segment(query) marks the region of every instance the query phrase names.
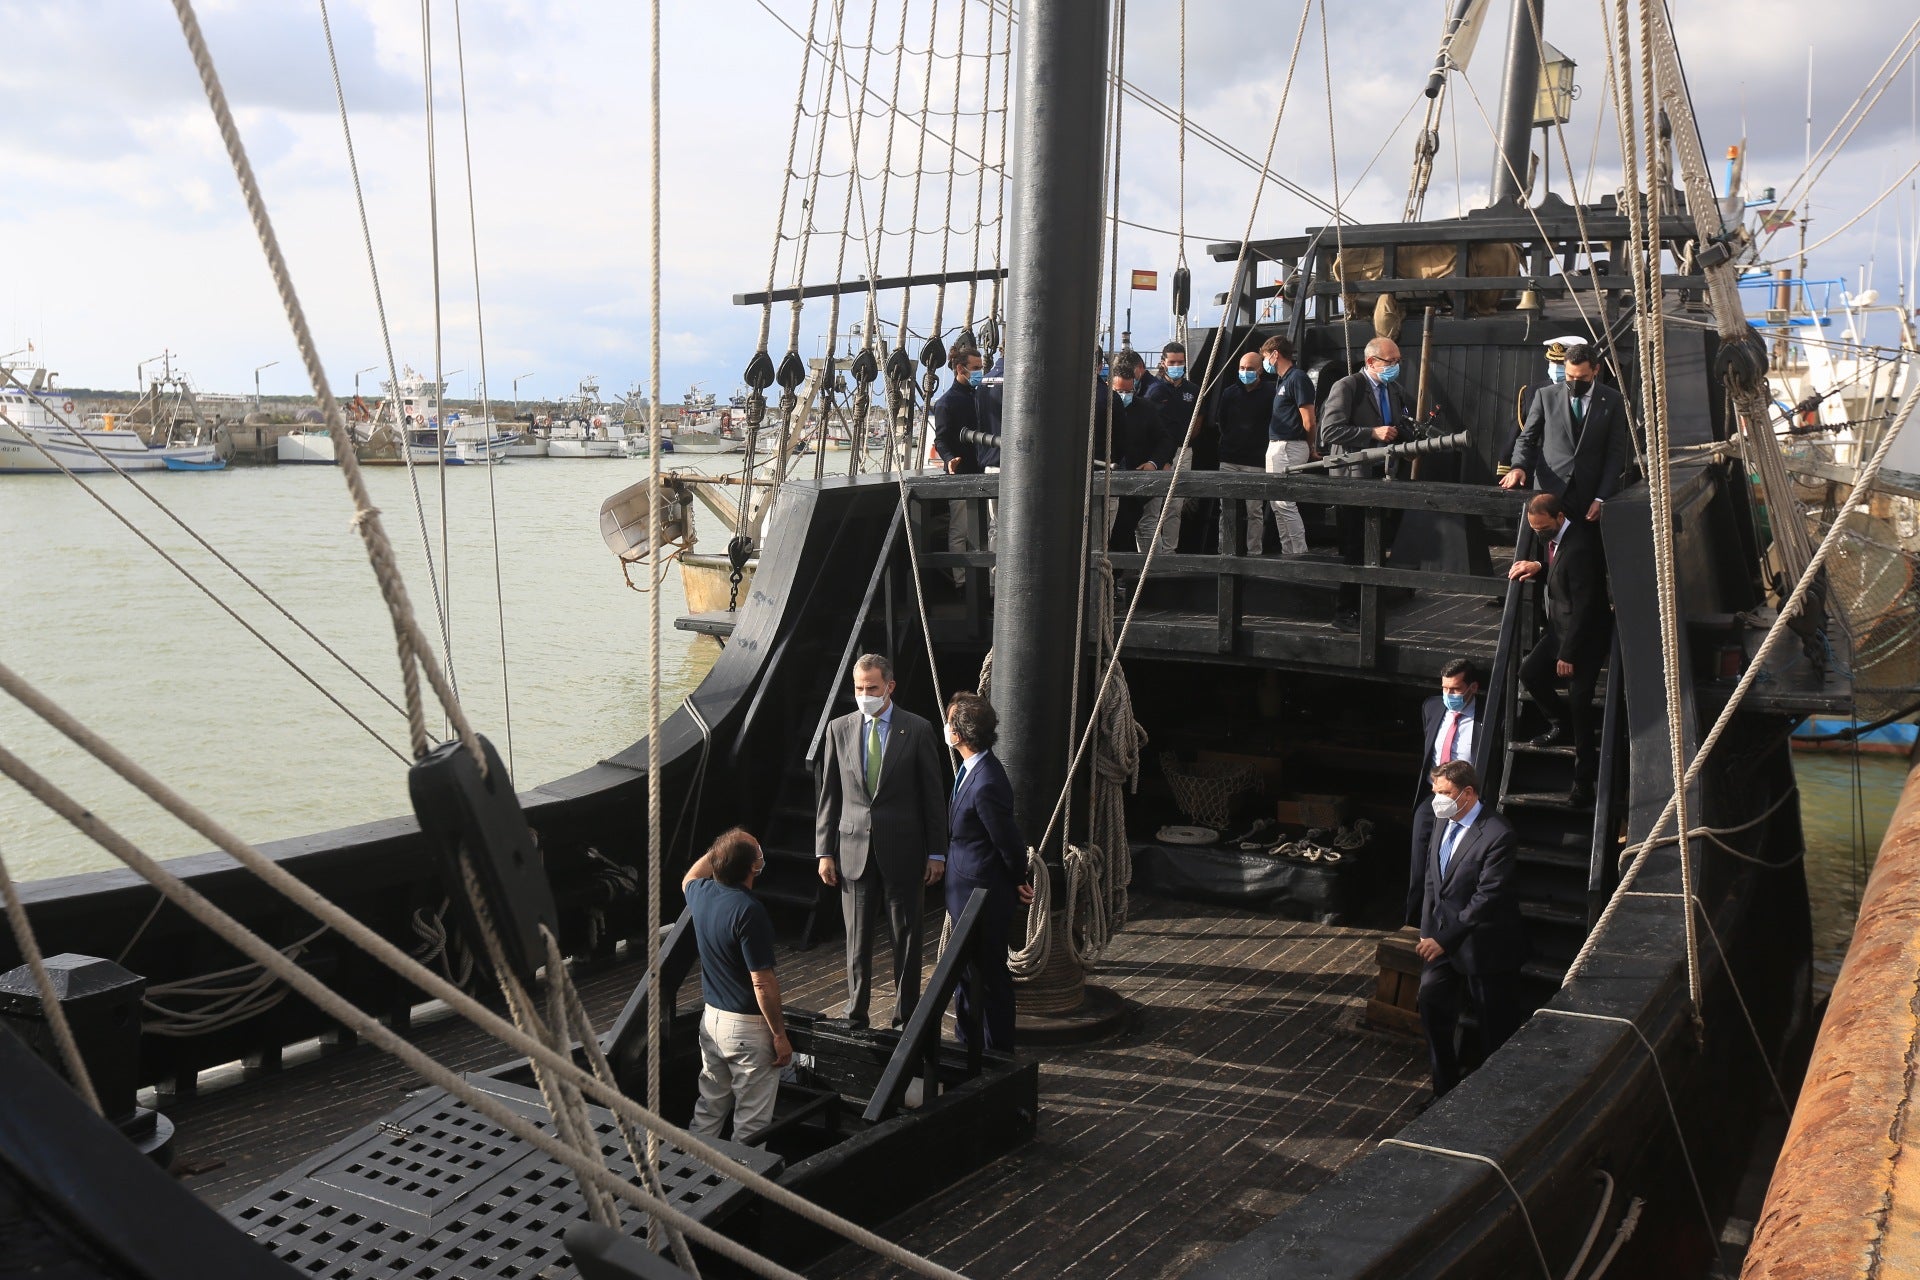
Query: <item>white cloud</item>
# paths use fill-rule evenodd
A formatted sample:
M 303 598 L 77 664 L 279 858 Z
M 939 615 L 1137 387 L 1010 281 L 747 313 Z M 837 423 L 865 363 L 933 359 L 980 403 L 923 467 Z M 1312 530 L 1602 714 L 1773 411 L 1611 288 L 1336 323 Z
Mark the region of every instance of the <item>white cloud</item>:
M 210 389 L 250 388 L 253 366 L 277 359 L 261 380 L 269 391 L 301 390 L 300 368 L 183 45 L 165 5 L 0 3 L 0 19 L 25 55 L 0 68 L 0 117 L 27 123 L 0 137 L 0 167 L 32 180 L 0 183 L 0 235 L 10 258 L 0 301 L 0 350 L 35 339 L 71 385 L 129 385 L 135 362 L 169 346 Z M 497 397 L 523 372 L 522 393 L 559 394 L 590 373 L 613 391 L 647 376 L 647 46 L 641 6 L 520 2 L 463 10 L 489 375 Z M 753 347 L 759 316 L 729 299 L 764 282 L 792 108 L 799 44 L 752 0 L 712 0 L 665 10 L 664 377 L 670 398 L 694 381 L 731 391 Z M 203 5 L 203 21 L 336 386 L 383 356 L 316 6 Z M 1817 143 L 1911 15 L 1890 0 L 1847 5 L 1849 19 L 1813 28 L 1782 0 L 1701 0 L 1677 12 L 1710 155 L 1747 133 L 1750 185 L 1786 187 L 1800 164 L 1806 44 L 1815 44 Z M 1327 105 L 1330 62 L 1343 204 L 1362 219 L 1397 219 L 1442 5 L 1382 0 L 1364 18 L 1336 11 L 1323 63 L 1318 11 L 1310 23 L 1274 162 L 1278 172 L 1331 200 Z M 430 367 L 433 321 L 418 12 L 410 6 L 334 0 L 330 8 L 398 359 Z M 1193 0 L 1188 7 L 1188 104 L 1194 119 L 1257 157 L 1264 149 L 1299 8 Z M 451 4 L 434 8 L 444 362 L 463 393 L 478 376 Z M 1902 81 L 1821 183 L 1814 227 L 1835 226 L 1912 161 L 1911 86 Z M 1129 102 L 1122 162 L 1122 217 L 1169 229 L 1180 219 L 1174 125 Z M 1548 36 L 1578 61 L 1583 95 L 1567 133 L 1580 170 L 1599 131 L 1597 193 L 1617 185 L 1618 147 L 1603 111 L 1599 10 L 1554 6 Z M 1246 222 L 1253 174 L 1190 137 L 1185 222 L 1195 237 L 1236 237 Z M 1484 200 L 1492 145 L 1470 95 L 1456 93 L 1427 209 L 1441 217 Z M 1171 106 L 1179 90 L 1177 11 L 1136 5 L 1129 13 L 1127 76 Z M 1890 294 L 1895 226 L 1912 235 L 1912 200 L 1903 193 L 1824 252 L 1815 272 L 1849 273 L 1875 255 Z M 1308 203 L 1270 186 L 1255 234 L 1290 234 L 1322 219 Z M 1505 6 L 1495 6 L 1471 76 L 1488 112 L 1495 110 Z M 1126 229 L 1118 265 L 1172 271 L 1172 238 Z M 901 107 L 918 110 L 926 7 L 911 8 Z M 872 83 L 889 92 L 897 9 L 877 20 Z M 943 223 L 946 147 L 928 148 L 941 173 L 923 182 L 921 228 Z M 1166 292 L 1135 298 L 1138 340 L 1153 343 L 1167 329 Z M 1191 243 L 1196 321 L 1226 277 Z M 950 130 L 951 63 L 935 60 L 934 130 Z M 845 188 L 824 180 L 815 222 L 837 228 Z M 888 121 L 883 111 L 863 123 L 868 171 L 878 166 Z M 802 313 L 802 349 L 815 353 L 828 311 L 823 301 Z M 920 141 L 909 119 L 895 123 L 894 163 L 909 166 Z M 911 181 L 893 179 L 886 221 L 903 230 Z M 814 244 L 806 278 L 817 282 L 833 271 L 834 243 Z M 827 168 L 845 167 L 845 120 L 829 122 Z M 972 224 L 973 179 L 957 179 L 955 225 Z M 979 95 L 980 60 L 963 62 L 962 110 Z M 920 237 L 915 268 L 937 264 L 941 235 Z M 957 7 L 944 5 L 935 47 L 952 47 Z M 904 264 L 906 236 L 888 237 L 881 270 Z M 970 228 L 947 247 L 955 266 L 974 259 Z M 800 0 L 767 0 L 797 26 L 807 17 Z M 849 44 L 863 44 L 865 11 L 849 5 Z M 985 5 L 968 6 L 970 44 L 984 35 Z M 774 348 L 784 347 L 788 310 L 773 316 Z M 949 328 L 965 303 L 959 289 L 947 301 Z M 842 328 L 861 312 L 857 296 L 843 303 Z M 979 145 L 975 122 L 957 140 L 970 153 Z M 930 319 L 931 297 L 918 292 L 916 321 Z M 856 244 L 845 270 L 864 271 Z

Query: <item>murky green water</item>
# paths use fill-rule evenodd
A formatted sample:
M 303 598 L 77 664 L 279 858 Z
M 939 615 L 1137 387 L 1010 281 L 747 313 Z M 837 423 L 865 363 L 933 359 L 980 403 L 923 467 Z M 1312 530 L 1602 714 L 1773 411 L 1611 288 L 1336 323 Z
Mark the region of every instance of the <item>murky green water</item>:
M 244 837 L 259 842 L 408 812 L 404 765 L 238 626 L 64 476 L 0 476 L 0 659 Z M 597 530 L 601 501 L 647 474 L 645 460 L 518 460 L 489 473 L 484 467 L 447 469 L 454 671 L 469 715 L 504 754 L 511 739 L 515 779 L 523 787 L 570 773 L 645 736 L 648 596 L 629 590 Z M 397 702 L 401 687 L 392 633 L 358 536 L 349 529 L 346 487 L 333 467 L 280 467 L 141 477 L 158 496 Z M 405 718 L 299 634 L 115 475 L 88 482 L 196 573 L 397 749 L 406 750 Z M 202 851 L 206 845 L 9 700 L 0 698 L 0 741 L 150 852 L 163 857 Z M 0 840 L 15 877 L 29 879 L 110 865 L 112 859 L 8 783 L 0 780 Z M 406 471 L 379 467 L 366 473 L 422 620 L 437 631 L 419 524 Z M 677 572 L 663 589 L 663 706 L 673 708 L 710 666 L 715 647 L 671 628 L 685 604 Z M 430 468 L 417 471 L 437 563 L 440 552 L 439 476 Z M 496 512 L 506 655 L 504 687 L 493 561 Z M 708 520 L 707 542 L 724 545 Z
M 1817 988 L 1822 994 L 1831 989 L 1850 941 L 1859 898 L 1905 781 L 1908 766 L 1902 756 L 1796 751 L 1793 761 L 1800 791 L 1812 907 Z

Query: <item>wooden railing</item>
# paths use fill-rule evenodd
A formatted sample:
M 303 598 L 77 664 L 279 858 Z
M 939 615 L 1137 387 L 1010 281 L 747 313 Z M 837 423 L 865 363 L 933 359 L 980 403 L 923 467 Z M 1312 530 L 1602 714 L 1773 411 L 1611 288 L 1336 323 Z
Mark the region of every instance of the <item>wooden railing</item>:
M 1220 501 L 1220 552 L 1204 554 L 1163 553 L 1154 557 L 1149 577 L 1156 582 L 1213 580 L 1214 652 L 1234 653 L 1247 615 L 1244 597 L 1249 583 L 1281 583 L 1324 591 L 1350 585 L 1358 587 L 1358 627 L 1338 648 L 1337 665 L 1371 667 L 1380 657 L 1385 627 L 1382 593 L 1407 590 L 1502 600 L 1509 593 L 1506 578 L 1495 567 L 1481 520 L 1517 518 L 1524 496 L 1486 485 L 1246 472 L 1188 471 L 1180 475 L 1177 498 Z M 1359 510 L 1365 524 L 1362 562 L 1352 565 L 1317 554 L 1302 558 L 1236 554 L 1244 542 L 1246 501 L 1274 501 Z M 1460 520 L 1452 533 L 1477 565 L 1472 572 L 1390 564 L 1386 527 L 1395 512 Z M 907 480 L 917 508 L 934 502 L 963 501 L 976 506 L 974 528 L 986 529 L 985 503 L 997 494 L 997 476 L 921 474 Z M 952 552 L 922 542 L 921 566 L 931 572 L 967 571 L 969 586 L 984 606 L 986 573 L 997 559 L 991 550 Z M 1172 477 L 1168 472 L 1126 472 L 1095 476 L 1095 511 L 1109 484 L 1116 499 L 1167 493 Z M 1123 577 L 1136 581 L 1148 558 L 1140 552 L 1110 552 L 1110 560 Z M 1329 646 L 1323 637 L 1300 650 L 1304 660 L 1326 659 Z M 916 537 L 924 537 L 924 511 L 916 511 Z

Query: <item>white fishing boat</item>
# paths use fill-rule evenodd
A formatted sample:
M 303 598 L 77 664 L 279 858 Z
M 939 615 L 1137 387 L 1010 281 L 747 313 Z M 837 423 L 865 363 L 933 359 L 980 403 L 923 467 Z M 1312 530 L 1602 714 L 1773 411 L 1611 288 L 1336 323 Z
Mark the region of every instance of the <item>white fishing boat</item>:
M 51 472 L 102 473 L 117 469 L 130 471 L 164 471 L 170 458 L 182 463 L 203 464 L 215 462 L 219 454 L 214 443 L 150 445 L 136 432 L 109 415 L 80 422 L 75 402 L 52 388 L 44 368 L 7 365 L 0 389 L 0 474 Z
M 717 431 L 684 428 L 674 432 L 671 438 L 672 452 L 677 454 L 704 455 L 738 453 L 744 446 L 739 438 L 730 438 Z
M 336 442 L 331 430 L 320 428 L 307 430 L 292 431 L 282 434 L 276 442 L 277 459 L 280 464 L 308 464 L 333 465 L 337 463 Z
M 405 434 L 409 460 L 417 465 L 483 465 L 505 460 L 510 443 L 517 438 L 513 433 L 500 433 L 488 431 L 481 427 L 473 434 L 463 436 L 457 421 L 441 428 L 430 421 L 426 424 L 410 426 Z
M 509 458 L 531 458 L 548 456 L 550 447 L 549 428 L 545 423 L 526 424 L 506 445 L 505 456 Z
M 602 414 L 588 418 L 573 418 L 554 425 L 549 440 L 549 458 L 625 458 L 647 456 L 648 448 L 646 436 L 628 432 L 623 424 L 611 421 Z

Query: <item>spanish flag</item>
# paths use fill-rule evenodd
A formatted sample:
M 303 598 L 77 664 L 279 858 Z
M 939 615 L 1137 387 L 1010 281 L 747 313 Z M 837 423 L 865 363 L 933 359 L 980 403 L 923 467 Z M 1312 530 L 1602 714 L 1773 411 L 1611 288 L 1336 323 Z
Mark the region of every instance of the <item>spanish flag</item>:
M 1157 272 L 1150 270 L 1136 270 L 1131 270 L 1131 291 L 1157 291 Z

